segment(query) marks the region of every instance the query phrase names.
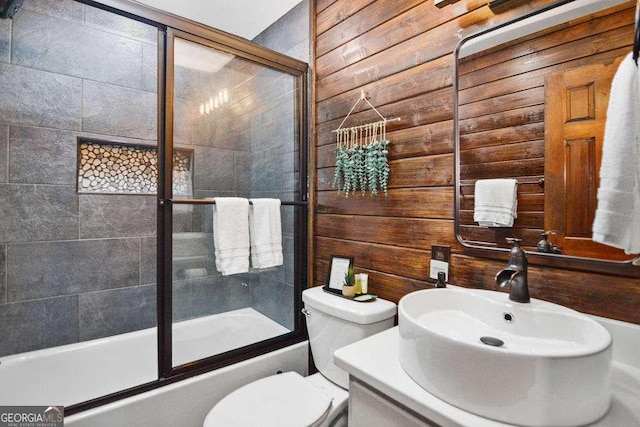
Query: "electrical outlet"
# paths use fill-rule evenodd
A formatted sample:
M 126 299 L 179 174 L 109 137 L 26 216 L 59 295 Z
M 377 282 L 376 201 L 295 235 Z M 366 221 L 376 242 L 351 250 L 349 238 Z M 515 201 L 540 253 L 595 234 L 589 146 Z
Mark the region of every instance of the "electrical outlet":
M 432 245 L 431 255 L 432 253 L 430 264 L 430 279 L 437 279 L 438 272 L 445 272 L 445 281 L 447 281 L 449 273 L 450 250 L 450 246 L 446 246 Z
M 441 261 L 431 259 L 430 264 L 430 278 L 433 279 L 437 279 L 437 276 L 439 272 L 444 272 L 445 274 L 445 281 L 449 280 L 448 279 L 448 268 L 449 264 Z
M 450 263 L 450 254 L 451 248 L 448 246 L 432 245 L 431 254 L 431 259 L 434 260 Z

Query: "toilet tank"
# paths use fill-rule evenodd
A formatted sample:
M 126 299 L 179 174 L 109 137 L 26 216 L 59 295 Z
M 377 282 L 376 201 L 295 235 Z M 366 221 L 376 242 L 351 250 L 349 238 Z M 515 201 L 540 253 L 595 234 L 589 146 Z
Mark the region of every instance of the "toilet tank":
M 303 291 L 302 298 L 306 309 L 309 313 L 306 320 L 311 348 L 314 362 L 320 373 L 343 388 L 348 389 L 348 374 L 333 363 L 333 356 L 335 350 L 387 329 L 393 326 L 397 309 L 396 304 L 379 298 L 371 302 L 358 302 L 325 292 L 321 287 L 313 287 Z

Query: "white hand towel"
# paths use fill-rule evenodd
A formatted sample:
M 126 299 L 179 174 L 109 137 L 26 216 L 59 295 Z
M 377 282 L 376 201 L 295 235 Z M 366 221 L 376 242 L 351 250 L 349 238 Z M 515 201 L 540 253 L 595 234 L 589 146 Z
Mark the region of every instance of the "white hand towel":
M 640 82 L 639 71 L 630 53 L 621 63 L 612 82 L 607 113 L 600 174 L 600 186 L 597 193 L 598 203 L 592 228 L 594 241 L 622 249 L 628 254 L 640 254 Z
M 215 203 L 213 211 L 213 232 L 216 261 L 216 268 L 224 275 L 244 273 L 249 271 L 249 250 L 250 246 L 248 217 L 249 213 L 249 204 L 247 199 L 241 198 L 224 197 L 215 199 Z
M 513 179 L 488 179 L 484 180 L 477 180 L 475 184 L 474 204 L 474 221 L 478 222 L 481 226 L 496 227 L 509 227 L 513 226 L 514 220 L 517 216 L 517 180 Z
M 267 268 L 283 265 L 281 215 L 280 208 L 281 204 L 279 199 L 259 199 L 251 199 L 251 204 L 249 218 L 251 242 L 251 265 L 255 268 Z

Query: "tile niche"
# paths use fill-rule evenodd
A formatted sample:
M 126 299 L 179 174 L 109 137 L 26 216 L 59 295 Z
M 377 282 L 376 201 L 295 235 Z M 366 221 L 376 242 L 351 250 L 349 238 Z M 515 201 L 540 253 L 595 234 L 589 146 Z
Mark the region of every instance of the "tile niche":
M 151 146 L 135 145 L 92 140 L 78 140 L 78 162 L 77 187 L 79 193 L 119 194 L 155 194 L 157 190 L 158 168 L 157 148 Z M 175 196 L 193 196 L 193 178 L 192 174 L 193 156 L 193 151 L 185 149 L 175 149 L 173 155 L 173 192 Z

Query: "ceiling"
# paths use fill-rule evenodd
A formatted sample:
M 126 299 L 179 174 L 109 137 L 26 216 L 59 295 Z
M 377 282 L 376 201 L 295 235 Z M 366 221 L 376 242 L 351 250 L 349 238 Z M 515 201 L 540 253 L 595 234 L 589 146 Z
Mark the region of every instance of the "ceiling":
M 301 0 L 177 0 L 136 0 L 136 1 L 189 19 L 242 37 L 251 40 L 294 7 Z

